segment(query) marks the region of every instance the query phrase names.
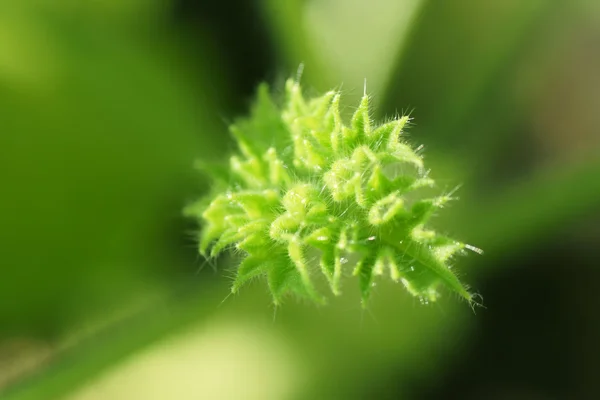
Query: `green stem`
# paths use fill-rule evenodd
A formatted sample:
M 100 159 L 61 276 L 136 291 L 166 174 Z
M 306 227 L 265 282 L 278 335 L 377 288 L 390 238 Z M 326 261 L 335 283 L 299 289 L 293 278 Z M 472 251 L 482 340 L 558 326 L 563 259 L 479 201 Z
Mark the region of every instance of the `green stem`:
M 488 202 L 479 198 L 476 204 L 461 203 L 448 225 L 455 227 L 459 237 L 471 237 L 475 245 L 484 249 L 488 256 L 501 255 L 516 249 L 522 249 L 535 241 L 539 241 L 569 227 L 572 222 L 587 215 L 600 204 L 600 163 L 595 161 L 567 167 L 561 166 L 547 170 L 533 176 L 496 195 Z

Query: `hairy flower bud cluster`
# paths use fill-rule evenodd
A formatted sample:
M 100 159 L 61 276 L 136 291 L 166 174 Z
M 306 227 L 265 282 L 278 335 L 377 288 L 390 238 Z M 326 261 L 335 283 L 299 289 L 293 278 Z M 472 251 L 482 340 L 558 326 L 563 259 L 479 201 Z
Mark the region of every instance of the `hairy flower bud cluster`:
M 251 115 L 230 127 L 237 142 L 240 154 L 232 156 L 225 173 L 219 175 L 214 168 L 207 172 L 216 177 L 214 194 L 187 207 L 185 213 L 198 219 L 201 226 L 200 253 L 207 257 L 215 257 L 230 247 L 242 256 L 232 288 L 233 293 L 254 277 L 266 277 L 274 302 L 278 305 L 286 294 L 302 295 L 318 302 L 325 300 L 317 283 L 324 280 L 335 295 L 341 294 L 341 278 L 349 272 L 358 277 L 363 302 L 368 300 L 375 276 L 386 275 L 403 284 L 410 293 L 426 302 L 437 300 L 439 287 L 444 286 L 471 302 L 472 296 L 449 267 L 451 257 L 471 247 L 425 228 L 428 218 L 450 200 L 449 195 L 424 197 L 420 193 L 435 185 L 425 169 L 422 157 L 403 140 L 403 131 L 409 121 L 406 116 L 375 126 L 369 116 L 369 97 L 364 95 L 348 126 L 343 123 L 339 111 L 340 93 L 332 91 L 320 97 L 305 99 L 297 82 L 290 80 L 286 84 L 285 98 L 281 108 L 273 102 L 266 85 L 261 86 Z

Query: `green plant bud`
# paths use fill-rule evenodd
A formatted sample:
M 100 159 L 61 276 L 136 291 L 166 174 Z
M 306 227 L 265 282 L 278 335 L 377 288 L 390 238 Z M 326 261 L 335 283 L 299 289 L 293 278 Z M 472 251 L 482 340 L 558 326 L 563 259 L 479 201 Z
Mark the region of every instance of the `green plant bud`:
M 239 153 L 230 158 L 228 173 L 223 176 L 223 169 L 204 164 L 204 170 L 215 177 L 215 187 L 223 190 L 188 206 L 185 211 L 186 215 L 196 218 L 201 226 L 199 252 L 206 257 L 215 257 L 232 247 L 242 256 L 232 288 L 233 293 L 254 278 L 266 278 L 275 303 L 279 304 L 286 295 L 293 294 L 306 297 L 320 303 L 326 299 L 318 289 L 317 281 L 324 281 L 334 295 L 341 295 L 341 278 L 350 272 L 358 278 L 363 304 L 368 300 L 375 276 L 387 276 L 403 284 L 407 291 L 425 303 L 439 299 L 439 288 L 444 287 L 473 303 L 473 296 L 450 267 L 453 257 L 468 249 L 479 250 L 425 228 L 430 218 L 451 199 L 449 195 L 416 199 L 419 188 L 436 186 L 425 170 L 422 157 L 403 140 L 403 132 L 410 120 L 406 116 L 378 125 L 371 121 L 368 95 L 363 97 L 348 125 L 343 123 L 339 111 L 340 94 L 333 90 L 320 97 L 305 99 L 297 82 L 288 79 L 281 108 L 272 100 L 266 85 L 261 85 L 250 116 L 235 123 L 230 129 L 238 144 Z

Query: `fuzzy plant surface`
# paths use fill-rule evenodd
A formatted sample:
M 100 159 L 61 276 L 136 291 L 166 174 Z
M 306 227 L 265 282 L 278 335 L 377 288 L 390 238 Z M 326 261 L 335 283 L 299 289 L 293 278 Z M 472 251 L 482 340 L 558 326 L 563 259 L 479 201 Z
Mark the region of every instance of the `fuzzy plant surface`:
M 426 195 L 435 186 L 419 152 L 406 143 L 403 132 L 411 118 L 403 116 L 376 126 L 370 117 L 369 96 L 364 95 L 348 124 L 343 122 L 339 112 L 340 92 L 331 91 L 319 97 L 305 98 L 297 81 L 287 80 L 282 101 L 275 103 L 266 85 L 261 85 L 249 117 L 238 121 L 230 127 L 240 152 L 230 157 L 228 166 L 206 165 L 201 166 L 213 179 L 213 193 L 186 207 L 185 214 L 197 219 L 200 225 L 199 250 L 206 258 L 214 258 L 230 248 L 240 257 L 231 291 L 234 293 L 254 278 L 265 277 L 276 305 L 288 294 L 300 295 L 320 303 L 325 301 L 324 292 L 328 286 L 334 295 L 340 295 L 342 278 L 350 273 L 358 278 L 363 304 L 368 300 L 376 276 L 385 275 L 402 284 L 409 293 L 426 302 L 438 300 L 440 287 L 445 287 L 472 303 L 473 295 L 459 279 L 451 266 L 453 257 L 472 247 L 427 228 L 429 218 L 451 200 L 451 194 Z

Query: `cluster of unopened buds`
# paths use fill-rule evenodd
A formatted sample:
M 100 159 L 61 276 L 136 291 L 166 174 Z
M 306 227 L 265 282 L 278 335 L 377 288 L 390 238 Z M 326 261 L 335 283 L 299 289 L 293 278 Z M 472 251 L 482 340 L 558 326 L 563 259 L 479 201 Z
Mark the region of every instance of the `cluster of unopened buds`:
M 370 118 L 369 97 L 364 95 L 349 124 L 343 124 L 339 111 L 340 95 L 336 90 L 311 99 L 305 99 L 297 81 L 287 80 L 285 96 L 280 107 L 273 101 L 266 85 L 261 86 L 250 116 L 231 125 L 231 131 L 237 141 L 239 153 L 231 157 L 227 168 L 219 175 L 210 167 L 214 186 L 211 194 L 186 208 L 186 214 L 198 219 L 200 226 L 200 253 L 208 258 L 214 258 L 227 249 L 234 249 L 240 258 L 232 288 L 233 293 L 253 278 L 266 277 L 275 305 L 287 294 L 296 294 L 322 303 L 325 298 L 317 282 L 324 281 L 334 295 L 340 295 L 342 278 L 350 273 L 358 277 L 363 302 L 367 301 L 376 276 L 386 275 L 399 282 L 413 295 L 426 302 L 438 299 L 440 287 L 445 287 L 472 303 L 474 297 L 451 269 L 451 260 L 466 249 L 479 250 L 426 228 L 429 217 L 451 200 L 451 195 L 425 196 L 434 186 L 420 154 L 405 142 L 403 133 L 410 119 L 404 116 L 376 126 Z

